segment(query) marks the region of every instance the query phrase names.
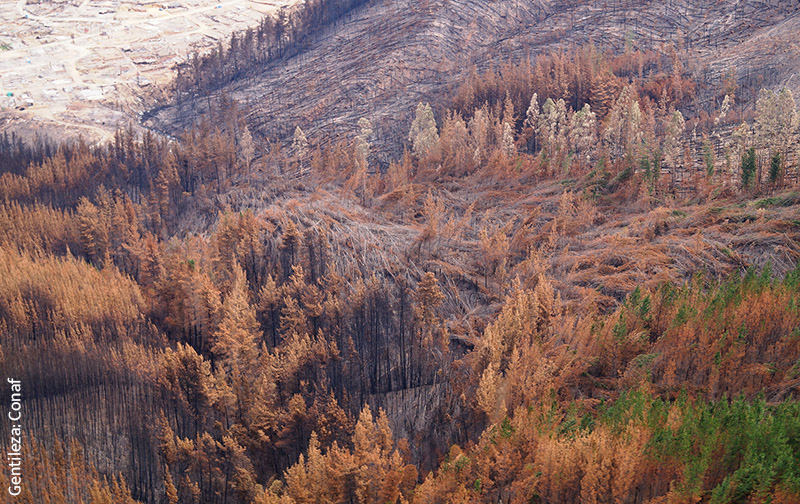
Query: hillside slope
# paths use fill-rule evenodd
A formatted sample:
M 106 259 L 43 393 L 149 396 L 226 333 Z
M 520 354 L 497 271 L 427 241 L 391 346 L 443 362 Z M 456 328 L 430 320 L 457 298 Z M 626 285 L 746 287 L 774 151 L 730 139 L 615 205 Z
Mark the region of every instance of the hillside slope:
M 800 80 L 792 78 L 800 53 L 794 35 L 800 27 L 797 6 L 765 1 L 675 1 L 667 3 L 650 1 L 574 2 L 464 1 L 403 1 L 373 2 L 353 13 L 350 18 L 319 33 L 305 52 L 252 73 L 219 90 L 241 103 L 247 114 L 248 126 L 265 138 L 286 138 L 298 126 L 321 142 L 353 133 L 359 118 L 370 118 L 384 147 L 383 161 L 396 157 L 402 147 L 393 139 L 404 138 L 415 103 L 428 100 L 444 108 L 454 89 L 475 66 L 480 71 L 491 66 L 590 42 L 606 49 L 624 50 L 627 43 L 636 49 L 666 51 L 669 45 L 686 49 L 688 70 L 697 82 L 716 85 L 732 67 L 746 98 L 753 98 L 760 87 L 800 86 Z M 175 105 L 154 111 L 145 124 L 157 130 L 176 133 L 207 111 L 208 99 L 199 96 L 182 104 L 181 114 Z M 697 110 L 714 106 L 711 86 L 701 89 L 692 107 Z
M 357 8 L 362 0 L 311 0 L 279 29 L 267 19 L 259 29 L 182 68 L 174 86 L 180 100 L 148 118 L 170 138 L 128 128 L 100 148 L 81 143 L 26 145 L 15 138 L 0 137 L 0 368 L 25 385 L 24 502 L 202 503 L 206 504 L 623 502 L 638 503 L 800 502 L 800 114 L 791 91 L 756 90 L 792 82 L 798 15 L 778 5 L 754 2 L 434 2 L 388 1 Z M 0 451 L 11 452 L 12 423 L 0 422 Z M 0 402 L 12 401 L 11 390 L 2 388 Z M 0 488 L 11 483 L 0 470 Z

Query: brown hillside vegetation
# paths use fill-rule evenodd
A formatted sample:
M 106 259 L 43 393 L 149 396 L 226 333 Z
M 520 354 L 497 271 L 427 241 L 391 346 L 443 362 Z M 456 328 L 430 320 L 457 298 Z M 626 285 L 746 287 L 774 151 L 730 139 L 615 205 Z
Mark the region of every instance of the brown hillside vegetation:
M 664 424 L 625 423 L 615 428 L 602 404 L 638 390 L 647 408 L 663 408 L 672 425 L 682 425 L 712 403 L 743 394 L 748 402 L 763 394 L 771 405 L 797 395 L 797 281 L 772 282 L 793 270 L 800 255 L 797 194 L 790 188 L 770 196 L 736 192 L 725 180 L 702 182 L 692 198 L 680 198 L 639 171 L 624 178 L 583 168 L 571 177 L 553 177 L 543 159 L 523 154 L 512 163 L 498 150 L 464 177 L 426 168 L 446 154 L 436 149 L 419 159 L 408 155 L 382 176 L 365 174 L 357 163 L 346 172 L 349 156 L 339 147 L 310 158 L 307 176 L 275 179 L 263 167 L 249 174 L 232 164 L 224 183 L 200 184 L 171 199 L 168 185 L 149 196 L 112 194 L 101 185 L 71 206 L 50 206 L 67 196 L 50 191 L 46 181 L 31 184 L 39 166 L 9 179 L 4 207 L 2 310 L 4 366 L 26 381 L 37 419 L 30 428 L 43 443 L 80 439 L 70 450 L 112 478 L 124 478 L 135 497 L 145 501 L 205 501 L 368 502 L 381 498 L 419 502 L 509 499 L 538 495 L 547 503 L 603 495 L 591 478 L 610 478 L 610 493 L 635 502 L 727 491 L 721 486 L 741 465 L 704 466 L 709 476 L 696 484 L 693 453 L 669 459 L 671 472 L 629 472 L 621 461 L 598 469 L 587 453 L 617 449 L 610 457 L 650 457 L 647 450 L 624 451 L 618 437 L 636 434 L 640 446 L 652 446 Z M 125 153 L 64 150 L 71 178 L 90 168 L 111 174 L 114 163 L 129 163 L 133 174 L 148 145 L 120 136 Z M 791 501 L 794 489 L 779 476 L 760 491 Z M 174 146 L 155 165 L 169 170 L 183 147 Z M 126 448 L 108 457 L 109 441 L 124 434 Z M 771 270 L 736 281 L 737 273 L 752 267 Z M 76 420 L 93 403 L 91 430 Z M 278 156 L 279 168 L 293 174 L 296 161 Z M 541 429 L 556 429 L 549 446 L 539 441 Z M 568 479 L 550 471 L 570 466 L 577 472 Z M 52 492 L 41 480 L 34 496 Z M 226 206 L 207 229 L 209 213 Z M 625 464 L 659 464 L 656 457 Z M 670 406 L 683 393 L 690 401 Z M 450 141 L 444 128 L 439 147 Z
M 712 88 L 691 70 L 686 50 L 614 49 L 613 40 L 544 53 L 527 65 L 479 65 L 460 74 L 441 108 L 398 94 L 397 109 L 409 98 L 408 120 L 380 121 L 360 115 L 349 139 L 287 123 L 291 141 L 263 141 L 251 131 L 258 110 L 225 94 L 204 99 L 209 112 L 172 138 L 120 130 L 109 145 L 26 145 L 5 136 L 0 146 L 0 368 L 24 384 L 24 502 L 211 504 L 539 502 L 711 503 L 800 501 L 800 157 L 800 117 L 790 88 L 765 88 L 749 96 L 751 83 L 733 71 Z M 422 3 L 390 24 L 433 14 L 464 15 L 480 6 L 494 13 L 475 22 L 514 18 L 511 2 Z M 747 29 L 796 19 L 782 9 L 745 1 L 730 22 L 743 27 L 740 12 L 765 13 Z M 319 37 L 360 29 L 366 17 L 397 5 L 371 3 Z M 699 6 L 677 2 L 689 17 L 664 15 L 693 27 Z M 528 4 L 519 11 L 558 18 L 551 5 Z M 317 53 L 312 39 L 287 65 L 286 70 Z M 630 11 L 617 2 L 602 12 L 621 23 Z M 400 155 L 379 159 L 383 141 L 405 146 Z M 0 448 L 8 452 L 12 426 L 0 421 Z M 575 3 L 563 12 L 601 12 L 593 3 Z M 712 13 L 733 7 L 718 1 Z

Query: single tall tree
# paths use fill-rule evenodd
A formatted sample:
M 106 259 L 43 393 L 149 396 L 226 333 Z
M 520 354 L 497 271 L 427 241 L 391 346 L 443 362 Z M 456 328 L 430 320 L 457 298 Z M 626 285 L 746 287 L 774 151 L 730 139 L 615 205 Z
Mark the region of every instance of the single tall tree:
M 430 105 L 419 103 L 416 109 L 416 114 L 411 126 L 408 139 L 412 144 L 414 154 L 421 158 L 427 155 L 438 142 L 439 137 L 434 115 Z
M 220 361 L 226 380 L 231 388 L 235 399 L 239 419 L 248 411 L 253 395 L 253 384 L 257 374 L 260 334 L 255 312 L 249 301 L 249 296 L 245 274 L 237 264 L 234 268 L 234 275 L 232 289 L 223 302 L 221 322 L 215 335 L 212 350 L 214 354 Z

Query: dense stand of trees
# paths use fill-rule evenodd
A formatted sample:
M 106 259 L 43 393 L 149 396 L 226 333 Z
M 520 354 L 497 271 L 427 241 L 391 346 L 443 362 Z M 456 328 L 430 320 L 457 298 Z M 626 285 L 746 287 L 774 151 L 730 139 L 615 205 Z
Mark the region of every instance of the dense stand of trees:
M 665 79 L 650 56 L 631 53 L 616 59 L 587 48 L 543 58 L 537 65 L 472 77 L 457 94 L 453 110 L 437 121 L 433 109 L 421 103 L 409 128 L 408 151 L 384 171 L 369 168 L 371 124 L 363 121 L 359 138 L 320 149 L 299 130 L 293 147 L 255 145 L 239 110 L 223 96 L 203 122 L 174 141 L 121 130 L 109 146 L 34 144 L 3 140 L 0 159 L 0 364 L 26 386 L 26 499 L 31 502 L 282 502 L 532 502 L 596 501 L 655 502 L 766 500 L 790 502 L 798 500 L 797 402 L 800 315 L 798 269 L 774 279 L 769 269 L 719 281 L 711 275 L 638 287 L 614 278 L 626 258 L 607 259 L 581 297 L 548 258 L 569 253 L 563 239 L 615 217 L 632 229 L 628 208 L 680 197 L 681 182 L 692 197 L 748 198 L 793 184 L 797 116 L 791 92 L 761 94 L 753 120 L 726 137 L 695 141 L 679 108 L 690 87 L 679 72 Z M 450 208 L 455 192 L 487 191 L 497 200 Z M 561 195 L 538 208 L 514 198 L 544 188 Z M 724 126 L 736 109 L 730 93 L 707 123 Z M 763 208 L 797 205 L 797 197 L 789 193 L 757 202 Z M 666 217 L 640 233 L 653 239 L 672 225 Z M 688 267 L 672 264 L 668 279 L 692 275 Z M 795 237 L 790 218 L 769 224 Z M 579 258 L 570 274 L 593 266 Z M 8 439 L 8 423 L 0 423 L 0 444 Z M 403 409 L 418 413 L 420 424 L 403 416 Z
M 713 101 L 711 110 L 700 110 L 696 118 L 685 119 L 682 112 L 690 108 L 697 87 L 682 63 L 682 55 L 673 48 L 659 52 L 627 51 L 619 55 L 601 53 L 593 45 L 538 57 L 533 63 L 511 64 L 480 74 L 474 71 L 458 90 L 453 101 L 454 113 L 442 119 L 442 133 L 451 135 L 440 143 L 445 164 L 461 170 L 470 165 L 467 153 L 457 156 L 455 151 L 471 144 L 475 160 L 485 159 L 493 146 L 515 160 L 518 153 L 539 154 L 547 169 L 575 174 L 591 172 L 601 158 L 625 177 L 641 171 L 656 190 L 661 173 L 669 173 L 671 178 L 661 183 L 661 189 L 672 191 L 683 181 L 691 179 L 686 191 L 696 187 L 701 165 L 705 168 L 705 178 L 716 184 L 774 189 L 798 180 L 798 164 L 794 147 L 800 134 L 796 103 L 790 90 L 761 90 L 755 102 L 738 104 L 736 79 L 730 75 L 720 83 L 718 100 Z M 752 146 L 757 155 L 749 162 L 746 153 Z
M 348 502 L 340 489 L 365 466 L 373 472 L 376 493 L 357 502 L 405 501 L 422 502 L 688 502 L 707 499 L 719 503 L 749 499 L 791 503 L 798 498 L 798 402 L 781 402 L 796 386 L 798 269 L 781 282 L 773 280 L 768 271 L 732 278 L 723 284 L 705 287 L 702 277 L 681 288 L 667 284 L 652 293 L 635 290 L 613 314 L 592 320 L 575 320 L 553 304 L 552 291 L 542 282 L 532 290 L 514 287 L 495 323 L 486 329 L 480 344 L 466 358 L 481 380 L 468 387 L 475 412 L 487 420 L 487 430 L 465 449 L 454 444 L 438 468 L 410 493 L 401 476 L 375 469 L 393 466 L 388 450 L 371 454 L 344 452 L 335 444 L 325 453 L 312 444 L 307 457 L 286 472 L 284 485 L 270 490 L 260 502 Z M 625 390 L 617 399 L 608 402 L 608 390 Z M 769 313 L 767 320 L 755 312 L 755 305 Z M 576 397 L 573 388 L 581 380 L 583 393 Z M 349 456 L 356 456 L 355 468 L 348 467 Z M 769 399 L 747 400 L 762 393 Z
M 113 146 L 95 151 L 84 145 L 60 147 L 55 154 L 18 175 L 6 172 L 2 209 L 2 297 L 0 315 L 4 337 L 2 347 L 9 372 L 24 381 L 38 418 L 27 425 L 47 444 L 77 438 L 97 449 L 98 436 L 125 437 L 130 443 L 124 454 L 110 459 L 87 457 L 88 463 L 108 472 L 122 469 L 136 498 L 153 502 L 171 483 L 182 501 L 195 494 L 204 502 L 249 501 L 267 476 L 286 469 L 306 447 L 311 429 L 326 443 L 349 434 L 350 418 L 371 395 L 432 384 L 442 343 L 435 335 L 442 331 L 436 311 L 442 300 L 435 277 L 427 275 L 417 288 L 413 278 L 398 284 L 363 267 L 340 277 L 324 230 L 300 230 L 289 214 L 257 219 L 252 212 L 220 214 L 215 230 L 208 238 L 194 237 L 179 243 L 169 242 L 183 209 L 228 189 L 231 178 L 246 179 L 239 163 L 225 155 L 223 144 L 234 145 L 235 136 L 201 131 L 187 133 L 181 145 L 210 145 L 187 148 L 121 132 Z M 91 432 L 75 427 L 65 429 L 47 419 L 73 419 L 76 426 L 89 406 Z M 174 454 L 167 447 L 183 439 L 195 440 L 190 452 L 179 442 Z M 255 471 L 249 479 L 239 480 L 241 467 Z M 390 310 L 400 303 L 399 315 Z
M 13 132 L 5 131 L 0 138 L 0 160 L 2 160 L 2 166 L 0 166 L 0 172 L 17 172 L 24 169 L 32 163 L 39 162 L 55 153 L 55 144 L 44 138 L 37 138 L 35 142 L 25 141 Z

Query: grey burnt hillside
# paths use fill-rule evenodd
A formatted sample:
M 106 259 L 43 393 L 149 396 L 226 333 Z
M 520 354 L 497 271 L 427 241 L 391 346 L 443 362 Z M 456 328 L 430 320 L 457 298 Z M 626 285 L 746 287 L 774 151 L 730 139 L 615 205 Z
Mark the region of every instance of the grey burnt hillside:
M 225 93 L 242 104 L 252 130 L 262 137 L 286 139 L 298 125 L 311 137 L 329 141 L 354 134 L 359 117 L 368 117 L 374 123 L 379 143 L 384 141 L 383 157 L 395 157 L 402 147 L 396 143 L 407 130 L 414 105 L 423 99 L 445 108 L 448 98 L 467 73 L 561 49 L 593 42 L 600 48 L 621 51 L 628 47 L 666 52 L 673 47 L 687 54 L 686 71 L 700 85 L 693 109 L 712 108 L 710 90 L 720 82 L 728 68 L 734 67 L 742 98 L 753 102 L 759 88 L 787 86 L 796 90 L 800 82 L 794 74 L 800 60 L 798 6 L 791 2 L 767 1 L 616 1 L 431 1 L 371 1 L 314 35 L 299 54 L 262 65 L 210 94 Z M 147 116 L 146 125 L 162 132 L 179 132 L 207 110 L 209 100 L 205 93 L 195 93 L 194 97 L 160 109 Z

